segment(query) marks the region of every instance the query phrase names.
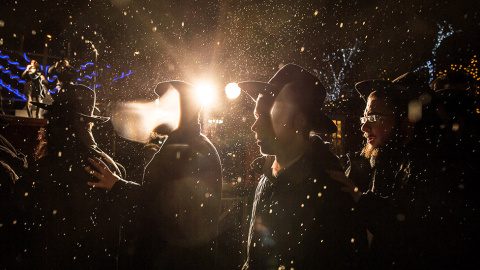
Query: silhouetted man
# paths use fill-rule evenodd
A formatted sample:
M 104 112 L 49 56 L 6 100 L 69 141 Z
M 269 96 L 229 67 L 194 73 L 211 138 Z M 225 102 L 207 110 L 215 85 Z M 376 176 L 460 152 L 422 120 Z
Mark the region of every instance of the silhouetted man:
M 350 217 L 353 201 L 340 191 L 339 184 L 328 177 L 325 169 L 340 169 L 338 157 L 329 151 L 327 146 L 318 135 L 311 135 L 311 132 L 324 134 L 336 132 L 337 127 L 322 111 L 326 93 L 325 88 L 315 76 L 297 65 L 289 64 L 279 70 L 268 83 L 252 82 L 239 83 L 239 87 L 245 91 L 252 99 L 256 100 L 255 116 L 256 120 L 252 127 L 262 154 L 251 166 L 262 175 L 255 192 L 248 239 L 247 260 L 242 269 L 340 269 L 354 266 L 353 255 L 356 248 L 354 229 Z
M 364 115 L 361 119 L 366 144 L 363 151 L 364 156 L 369 159 L 372 167 L 371 189 L 365 193 L 360 193 L 353 182 L 340 173 L 332 173 L 332 177 L 346 185 L 343 190 L 350 193 L 358 203 L 356 207 L 360 220 L 373 235 L 368 268 L 379 269 L 422 269 L 430 267 L 440 269 L 460 268 L 465 269 L 478 265 L 473 258 L 478 254 L 478 231 L 472 228 L 478 227 L 477 215 L 478 203 L 472 199 L 478 187 L 477 181 L 470 181 L 472 171 L 455 165 L 449 157 L 453 152 L 444 152 L 445 134 L 451 133 L 451 129 L 443 131 L 447 125 L 438 119 L 439 104 L 447 105 L 445 98 L 433 93 L 423 81 L 412 73 L 407 73 L 392 81 L 372 80 L 357 83 L 356 88 L 366 103 Z
M 105 170 L 102 163 L 91 160 L 98 172 L 85 168 L 96 176 L 100 182 L 89 184 L 109 190 L 122 201 L 122 205 L 130 203 L 130 207 L 137 205 L 135 193 L 140 194 L 140 208 L 138 238 L 135 267 L 139 269 L 215 269 L 216 241 L 219 218 L 222 182 L 221 162 L 218 154 L 213 144 L 200 131 L 200 126 L 198 122 L 198 115 L 201 109 L 201 105 L 197 99 L 195 86 L 179 80 L 159 83 L 156 87 L 155 92 L 160 98 L 170 91 L 175 91 L 179 94 L 180 110 L 180 119 L 178 127 L 169 129 L 161 128 L 167 137 L 146 167 L 142 187 L 137 187 Z
M 91 130 L 94 123 L 101 124 L 109 118 L 94 115 L 95 99 L 95 92 L 84 85 L 74 85 L 67 91 L 61 91 L 56 94 L 53 104 L 32 103 L 47 110 L 45 116 L 48 120 L 47 131 L 47 154 L 30 167 L 28 173 L 20 184 L 18 192 L 21 209 L 24 216 L 21 220 L 26 228 L 22 252 L 23 263 L 28 267 L 39 269 L 94 269 L 115 267 L 115 262 L 119 222 L 119 217 L 114 216 L 108 208 L 108 194 L 101 190 L 91 188 L 86 184 L 93 179 L 83 170 L 82 165 L 87 162 L 87 158 L 94 156 L 102 160 L 113 171 L 120 176 L 124 174 L 113 160 L 97 146 Z

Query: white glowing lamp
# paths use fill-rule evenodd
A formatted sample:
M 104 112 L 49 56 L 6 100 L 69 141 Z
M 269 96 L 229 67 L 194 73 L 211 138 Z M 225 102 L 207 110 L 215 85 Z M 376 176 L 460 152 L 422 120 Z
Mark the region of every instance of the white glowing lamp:
M 197 95 L 198 98 L 204 106 L 212 103 L 214 101 L 215 97 L 214 91 L 215 87 L 212 83 L 208 82 L 201 82 L 197 84 L 196 83 Z
M 237 83 L 228 83 L 225 88 L 225 92 L 226 94 L 229 99 L 235 99 L 240 95 L 241 91 L 241 90 Z

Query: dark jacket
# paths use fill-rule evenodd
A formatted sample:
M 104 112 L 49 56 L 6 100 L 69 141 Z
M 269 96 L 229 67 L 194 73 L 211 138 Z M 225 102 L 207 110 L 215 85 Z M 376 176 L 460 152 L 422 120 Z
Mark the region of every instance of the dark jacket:
M 26 82 L 24 86 L 24 94 L 28 96 L 36 97 L 40 95 L 46 96 L 45 95 L 45 91 L 43 86 L 47 84 L 47 81 L 42 81 L 41 78 L 42 73 L 39 69 L 34 72 L 27 70 L 26 70 L 21 75 L 22 79 L 26 80 Z
M 113 214 L 108 203 L 109 195 L 103 190 L 93 188 L 87 185 L 88 181 L 96 180 L 85 172 L 84 166 L 88 165 L 87 157 L 97 157 L 104 161 L 111 170 L 122 177 L 122 173 L 112 159 L 95 145 L 88 147 L 80 143 L 75 143 L 52 151 L 32 165 L 22 180 L 16 188 L 17 199 L 19 208 L 19 221 L 25 230 L 20 241 L 20 252 L 18 256 L 19 266 L 32 269 L 110 269 L 115 268 L 120 218 Z
M 204 135 L 200 134 L 199 124 L 187 129 L 179 129 L 170 134 L 163 146 L 154 156 L 146 168 L 142 187 L 141 200 L 142 211 L 140 217 L 139 237 L 136 255 L 137 267 L 141 269 L 215 269 L 215 243 L 218 228 L 222 183 L 222 174 L 220 158 L 214 146 Z
M 311 137 L 311 146 L 301 158 L 290 167 L 286 168 L 276 179 L 271 173 L 271 166 L 274 160 L 273 156 L 259 158 L 255 162 L 263 174 L 256 189 L 249 232 L 247 259 L 243 269 L 281 269 L 292 269 L 341 269 L 354 267 L 353 257 L 358 241 L 355 237 L 355 231 L 351 218 L 353 200 L 345 193 L 340 190 L 340 185 L 328 177 L 325 170 L 340 170 L 340 164 L 338 158 L 330 152 L 320 137 L 315 136 Z
M 464 171 L 453 168 L 441 158 L 433 155 L 422 145 L 408 145 L 410 146 L 381 153 L 373 164 L 373 189 L 361 197 L 357 207 L 359 216 L 373 236 L 369 269 L 424 269 L 425 267 L 439 269 L 469 269 L 478 266 L 474 258 L 479 254 L 478 241 L 478 225 L 477 203 L 469 195 L 476 185 L 472 185 Z M 466 185 L 471 188 L 465 190 Z

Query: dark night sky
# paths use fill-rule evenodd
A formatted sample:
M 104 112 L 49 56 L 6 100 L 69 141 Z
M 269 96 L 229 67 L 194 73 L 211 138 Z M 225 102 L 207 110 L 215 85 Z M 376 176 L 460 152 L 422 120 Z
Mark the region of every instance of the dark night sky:
M 328 62 L 324 61 L 327 55 L 340 55 L 339 50 L 350 48 L 357 44 L 359 52 L 352 56 L 346 72 L 345 84 L 350 85 L 357 81 L 369 78 L 393 78 L 403 73 L 417 68 L 432 59 L 432 50 L 435 44 L 439 25 L 450 24 L 457 33 L 444 41 L 438 50 L 437 61 L 440 68 L 461 58 L 468 58 L 478 52 L 480 27 L 479 1 L 412 1 L 373 1 L 287 1 L 262 1 L 242 0 L 238 1 L 188 0 L 173 1 L 133 0 L 73 0 L 55 1 L 7 0 L 0 12 L 2 44 L 0 50 L 18 50 L 21 35 L 25 36 L 24 51 L 42 53 L 45 35 L 49 34 L 53 36 L 50 46 L 50 54 L 59 55 L 61 50 L 66 50 L 67 40 L 72 44 L 73 58 L 80 63 L 93 60 L 93 53 L 85 40 L 90 40 L 99 51 L 99 62 L 111 65 L 120 72 L 131 69 L 135 72 L 124 84 L 115 87 L 122 93 L 140 94 L 150 91 L 156 82 L 169 79 L 180 79 L 193 82 L 202 77 L 209 77 L 217 82 L 220 87 L 231 81 L 254 80 L 267 80 L 282 63 L 295 62 L 308 68 L 329 72 Z M 334 63 L 334 70 L 339 70 L 338 63 Z

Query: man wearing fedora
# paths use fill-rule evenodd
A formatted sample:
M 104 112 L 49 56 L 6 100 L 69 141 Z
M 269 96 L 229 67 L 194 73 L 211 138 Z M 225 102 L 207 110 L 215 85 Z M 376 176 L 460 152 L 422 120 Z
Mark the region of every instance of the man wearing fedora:
M 159 126 L 156 131 L 166 138 L 146 167 L 141 188 L 137 189 L 126 181 L 104 169 L 102 163 L 95 160 L 89 160 L 97 171 L 87 168 L 100 182 L 91 184 L 108 190 L 116 196 L 129 200 L 136 191 L 140 196 L 140 205 L 138 237 L 135 254 L 135 268 L 140 269 L 216 269 L 216 241 L 218 230 L 222 184 L 222 172 L 220 158 L 215 148 L 208 138 L 202 134 L 198 119 L 202 106 L 197 97 L 195 86 L 182 81 L 168 81 L 157 84 L 155 92 L 160 98 L 171 91 L 176 91 L 179 97 L 180 107 L 180 118 L 178 127 Z M 131 201 L 130 205 L 134 206 L 137 202 Z
M 340 172 L 330 172 L 332 177 L 345 185 L 343 190 L 351 194 L 357 203 L 356 208 L 360 223 L 365 225 L 372 236 L 367 268 L 375 269 L 420 269 L 425 267 L 439 269 L 470 269 L 474 257 L 471 246 L 465 240 L 470 237 L 478 239 L 474 234 L 469 234 L 471 223 L 470 219 L 475 213 L 475 207 L 466 200 L 466 191 L 470 192 L 474 186 L 469 186 L 460 170 L 451 169 L 440 146 L 442 138 L 438 136 L 444 126 L 437 118 L 437 98 L 425 82 L 413 73 L 407 73 L 392 81 L 372 80 L 361 82 L 356 85 L 357 90 L 366 103 L 364 115 L 361 119 L 366 144 L 362 154 L 371 161 L 372 173 L 371 185 L 368 192 L 362 193 L 356 188 L 355 179 L 348 179 Z
M 22 241 L 18 241 L 22 246 L 19 263 L 31 269 L 96 269 L 104 267 L 109 269 L 114 268 L 118 238 L 119 217 L 112 215 L 108 202 L 108 194 L 101 190 L 88 187 L 87 182 L 92 180 L 82 168 L 89 157 L 98 157 L 117 175 L 124 177 L 124 173 L 108 154 L 102 151 L 96 143 L 92 133 L 93 124 L 101 124 L 109 118 L 94 115 L 95 91 L 83 85 L 73 85 L 68 90 L 57 92 L 53 104 L 32 103 L 48 111 L 45 116 L 48 121 L 46 129 L 46 142 L 47 154 L 31 165 L 26 175 L 19 183 L 17 191 L 21 216 L 18 222 L 26 227 Z
M 247 260 L 242 269 L 341 269 L 353 267 L 354 263 L 352 259 L 357 245 L 354 228 L 350 218 L 353 201 L 340 191 L 340 185 L 326 175 L 326 169 L 340 169 L 339 159 L 330 151 L 319 135 L 310 135 L 314 132 L 324 134 L 337 132 L 336 126 L 322 111 L 326 95 L 326 90 L 317 77 L 301 67 L 293 64 L 286 64 L 274 75 L 268 83 L 258 82 L 241 82 L 238 86 L 257 102 L 254 113 L 256 119 L 251 129 L 255 134 L 262 156 L 253 162 L 252 168 L 262 175 L 255 193 L 248 237 Z

